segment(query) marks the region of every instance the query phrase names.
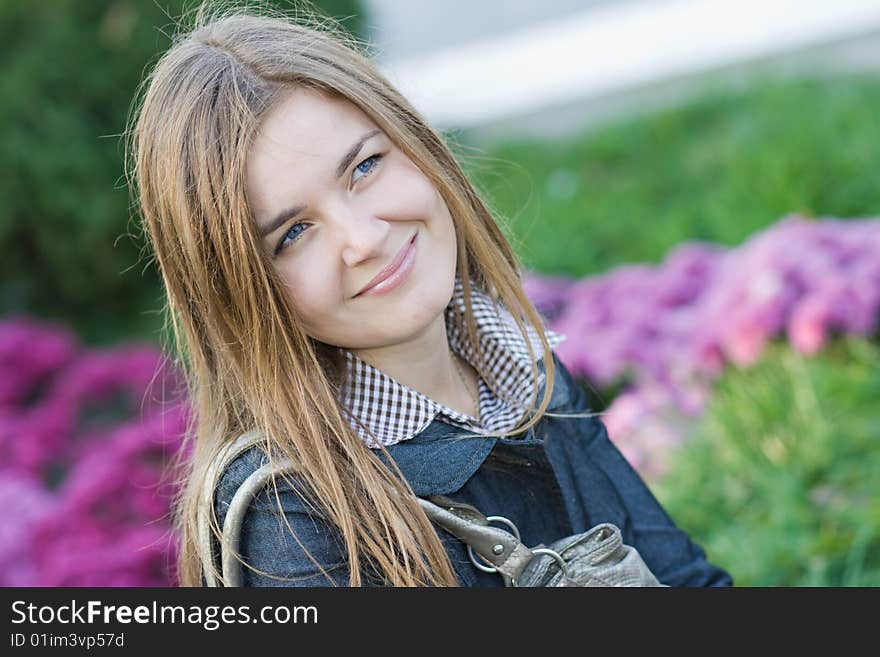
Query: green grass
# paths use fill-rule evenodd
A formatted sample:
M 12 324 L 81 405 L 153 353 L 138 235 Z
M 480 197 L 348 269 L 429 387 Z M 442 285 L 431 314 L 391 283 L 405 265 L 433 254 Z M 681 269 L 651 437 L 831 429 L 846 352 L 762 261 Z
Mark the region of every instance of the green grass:
M 583 277 L 625 262 L 658 263 L 668 250 L 684 240 L 708 240 L 733 246 L 790 212 L 850 218 L 880 215 L 880 79 L 865 77 L 847 77 L 824 80 L 762 81 L 742 92 L 713 91 L 679 108 L 614 124 L 565 141 L 512 141 L 487 147 L 479 158 L 462 148 L 466 170 L 496 208 L 527 267 L 545 273 Z
M 679 525 L 706 549 L 709 559 L 732 573 L 738 586 L 880 586 L 880 417 L 877 412 L 877 400 L 880 396 L 880 346 L 860 339 L 840 340 L 816 357 L 805 359 L 783 344 L 775 345 L 758 366 L 745 370 L 731 370 L 720 379 L 716 395 L 693 438 L 672 457 L 672 469 L 651 487 Z

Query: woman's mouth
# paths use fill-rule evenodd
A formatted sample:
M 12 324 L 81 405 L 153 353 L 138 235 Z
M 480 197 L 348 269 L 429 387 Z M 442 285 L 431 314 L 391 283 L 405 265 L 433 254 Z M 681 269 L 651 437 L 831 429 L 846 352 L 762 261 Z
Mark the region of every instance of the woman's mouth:
M 416 244 L 418 233 L 416 233 L 400 250 L 391 263 L 377 274 L 370 282 L 355 295 L 356 297 L 381 294 L 394 290 L 405 282 L 413 267 L 416 253 Z

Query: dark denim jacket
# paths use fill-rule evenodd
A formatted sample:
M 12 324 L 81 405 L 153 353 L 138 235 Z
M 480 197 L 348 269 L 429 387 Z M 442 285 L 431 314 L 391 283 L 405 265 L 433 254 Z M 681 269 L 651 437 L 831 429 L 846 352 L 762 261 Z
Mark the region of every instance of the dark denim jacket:
M 530 431 L 515 438 L 450 438 L 463 430 L 437 420 L 412 439 L 387 447 L 417 496 L 443 495 L 475 506 L 485 514 L 505 516 L 518 527 L 523 542 L 531 548 L 586 529 L 607 521 L 620 527 L 624 542 L 635 547 L 661 583 L 673 586 L 732 586 L 730 574 L 708 562 L 703 550 L 675 525 L 639 476 L 610 441 L 599 418 L 564 418 L 545 416 Z M 240 549 L 245 560 L 258 569 L 299 581 L 287 582 L 260 575 L 245 567 L 244 586 L 298 586 L 348 585 L 348 570 L 338 535 L 294 493 L 278 484 L 285 513 L 300 542 L 329 573 L 332 582 L 316 567 L 280 520 L 274 495 L 257 495 L 244 519 Z M 219 482 L 214 508 L 221 523 L 234 492 L 247 476 L 266 461 L 258 448 L 252 448 L 234 460 Z M 462 586 L 503 586 L 500 576 L 474 568 L 461 541 L 437 528 Z M 557 375 L 549 410 L 560 413 L 588 411 L 585 393 L 554 355 Z

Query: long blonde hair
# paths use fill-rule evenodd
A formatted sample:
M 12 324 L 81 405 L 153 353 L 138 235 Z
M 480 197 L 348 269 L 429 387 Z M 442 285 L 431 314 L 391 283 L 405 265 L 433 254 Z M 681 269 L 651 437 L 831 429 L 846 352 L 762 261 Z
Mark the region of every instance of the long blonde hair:
M 128 159 L 130 181 L 166 291 L 166 332 L 177 364 L 184 370 L 192 409 L 180 458 L 185 477 L 174 505 L 174 522 L 180 538 L 177 578 L 182 586 L 198 586 L 207 570 L 220 579 L 213 563 L 200 562 L 197 541 L 198 497 L 210 463 L 222 447 L 246 431 L 257 429 L 269 461 L 286 457 L 301 466 L 301 475 L 315 502 L 344 541 L 352 587 L 363 584 L 365 564 L 392 586 L 457 585 L 456 576 L 441 542 L 400 471 L 385 466 L 348 425 L 337 397 L 342 374 L 338 349 L 306 336 L 263 247 L 244 191 L 245 160 L 261 120 L 279 99 L 297 84 L 348 100 L 371 118 L 435 185 L 450 208 L 458 242 L 457 273 L 463 282 L 465 303 L 470 307 L 471 279 L 511 313 L 525 338 L 528 326 L 539 329 L 548 384 L 538 407 L 534 403 L 517 433 L 534 425 L 546 410 L 552 391 L 553 361 L 538 313 L 523 292 L 519 261 L 495 220 L 442 139 L 376 69 L 353 37 L 331 22 L 309 25 L 302 20 L 243 9 L 207 9 L 201 6 L 190 28 L 181 32 L 145 78 L 132 106 Z M 477 343 L 474 316 L 466 314 L 470 338 Z M 212 508 L 212 531 L 222 540 Z

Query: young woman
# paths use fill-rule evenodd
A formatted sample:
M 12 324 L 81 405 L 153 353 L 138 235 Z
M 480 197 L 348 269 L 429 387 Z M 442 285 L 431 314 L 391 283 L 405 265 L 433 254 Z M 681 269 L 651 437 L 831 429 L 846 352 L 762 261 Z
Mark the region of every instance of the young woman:
M 133 121 L 133 171 L 145 228 L 163 277 L 171 326 L 186 370 L 193 407 L 186 482 L 175 510 L 181 537 L 179 581 L 187 586 L 219 581 L 215 553 L 230 502 L 250 474 L 265 464 L 294 462 L 297 475 L 280 475 L 256 495 L 240 523 L 244 585 L 502 585 L 501 578 L 474 565 L 463 543 L 429 521 L 416 498 L 441 495 L 513 521 L 527 546 L 545 544 L 603 522 L 615 523 L 663 585 L 731 585 L 729 574 L 707 562 L 703 551 L 677 528 L 607 436 L 601 421 L 589 412 L 584 393 L 551 351 L 561 337 L 546 330 L 522 289 L 520 264 L 492 215 L 440 137 L 342 33 L 276 17 L 229 13 L 199 17 L 153 68 Z M 217 456 L 243 435 L 257 439 L 218 473 Z M 212 545 L 207 547 L 197 519 L 211 517 Z

